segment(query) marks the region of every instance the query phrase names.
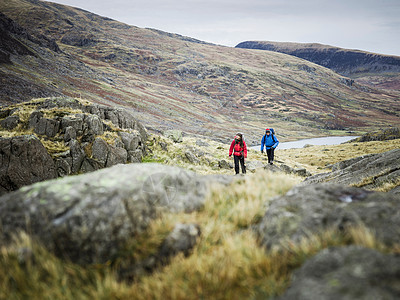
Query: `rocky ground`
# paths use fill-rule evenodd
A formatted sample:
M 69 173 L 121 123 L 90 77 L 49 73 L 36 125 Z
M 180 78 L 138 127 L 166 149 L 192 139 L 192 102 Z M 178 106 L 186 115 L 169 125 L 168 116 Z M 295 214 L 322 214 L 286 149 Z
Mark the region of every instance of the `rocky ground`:
M 9 137 L 1 137 L 1 175 L 3 179 L 3 194 L 0 198 L 1 241 L 0 264 L 0 277 L 2 284 L 0 298 L 44 295 L 50 298 L 82 298 L 86 290 L 96 297 L 131 299 L 141 295 L 146 298 L 249 298 L 256 297 L 289 299 L 374 297 L 394 300 L 398 295 L 397 281 L 400 263 L 398 255 L 400 234 L 399 169 L 400 153 L 397 149 L 352 158 L 331 164 L 313 176 L 301 163 L 295 164 L 280 151 L 275 165 L 268 165 L 260 153 L 249 151 L 248 174 L 244 176 L 233 176 L 232 163 L 227 157 L 228 146 L 214 141 L 183 136 L 181 131 L 165 131 L 164 136 L 148 135 L 138 122 L 126 113 L 72 99 L 51 98 L 10 108 L 1 112 L 0 124 Z M 58 161 L 63 156 L 71 173 L 60 172 Z M 43 282 L 49 287 L 43 293 L 36 277 L 47 274 Z M 386 141 L 357 141 L 356 144 L 380 143 L 388 150 Z M 123 160 L 110 160 L 114 153 L 123 153 Z M 90 162 L 96 162 L 97 169 L 82 167 Z M 66 289 L 71 290 L 67 296 L 61 292 Z M 65 143 L 57 149 L 56 142 Z M 140 156 L 132 155 L 140 150 Z

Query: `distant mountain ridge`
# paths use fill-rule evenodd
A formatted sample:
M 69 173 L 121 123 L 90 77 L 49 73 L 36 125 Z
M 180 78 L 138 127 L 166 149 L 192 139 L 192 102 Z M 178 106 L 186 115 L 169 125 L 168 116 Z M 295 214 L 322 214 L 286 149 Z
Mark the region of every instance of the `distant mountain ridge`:
M 375 74 L 375 75 L 393 73 L 400 73 L 400 56 L 394 56 L 378 54 L 359 50 L 352 50 L 315 43 L 296 43 L 282 42 L 260 41 L 246 41 L 238 44 L 236 47 L 246 49 L 257 49 L 278 52 L 295 56 L 309 61 L 328 68 L 342 75 L 354 78 Z
M 191 135 L 212 137 L 213 139 L 226 142 L 237 132 L 243 132 L 249 145 L 257 143 L 266 127 L 277 127 L 281 141 L 330 135 L 333 130 L 350 131 L 384 127 L 399 123 L 400 113 L 400 92 L 395 90 L 383 90 L 355 82 L 328 69 L 295 57 L 268 51 L 256 51 L 210 44 L 191 38 L 152 29 L 145 29 L 129 25 L 79 9 L 54 3 L 35 0 L 0 0 L 0 8 L 5 24 L 16 24 L 4 27 L 5 42 L 2 47 L 4 62 L 0 64 L 0 105 L 7 105 L 40 97 L 65 95 L 109 106 L 126 108 L 151 131 L 160 132 L 170 129 L 180 129 Z M 8 47 L 14 43 L 21 45 L 21 49 L 28 49 L 30 54 L 19 53 L 15 47 Z

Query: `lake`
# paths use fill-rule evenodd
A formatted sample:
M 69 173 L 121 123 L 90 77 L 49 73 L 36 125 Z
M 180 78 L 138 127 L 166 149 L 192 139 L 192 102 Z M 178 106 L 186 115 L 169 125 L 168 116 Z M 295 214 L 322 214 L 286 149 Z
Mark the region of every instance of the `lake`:
M 288 142 L 280 142 L 277 148 L 278 149 L 282 149 L 303 148 L 305 144 L 315 145 L 335 145 L 343 143 L 356 138 L 359 136 L 332 136 L 330 137 L 325 137 L 306 139 Z M 248 147 L 256 150 L 260 150 L 260 145 L 256 146 Z

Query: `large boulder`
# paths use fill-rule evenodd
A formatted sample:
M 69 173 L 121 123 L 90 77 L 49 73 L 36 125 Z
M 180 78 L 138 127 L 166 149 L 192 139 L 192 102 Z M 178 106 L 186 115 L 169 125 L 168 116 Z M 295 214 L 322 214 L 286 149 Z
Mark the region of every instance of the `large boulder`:
M 38 138 L 33 135 L 22 136 L 6 138 L 0 137 L 0 195 L 10 191 L 16 190 L 20 187 L 41 181 L 56 178 L 56 168 L 52 158 Z
M 332 172 L 315 175 L 307 178 L 304 184 L 307 184 L 321 182 L 329 182 L 350 185 L 362 186 L 363 188 L 372 189 L 386 183 L 396 183 L 396 182 L 400 176 L 400 149 L 395 149 L 387 152 L 363 156 L 340 162 L 332 166 Z
M 189 212 L 200 209 L 203 205 L 211 183 L 219 181 L 217 177 L 201 176 L 177 167 L 170 167 L 158 164 L 129 164 L 115 166 L 90 173 L 38 183 L 0 197 L 0 220 L 2 220 L 2 233 L 6 240 L 19 230 L 25 230 L 37 237 L 51 250 L 62 256 L 66 256 L 75 262 L 84 263 L 98 263 L 105 262 L 113 258 L 128 240 L 144 230 L 148 226 L 150 221 L 156 217 L 159 210 L 166 210 L 174 212 Z M 227 183 L 226 176 L 221 178 L 221 183 Z
M 285 300 L 295 299 L 297 300 L 320 299 L 320 300 L 337 299 L 398 299 L 400 294 L 399 284 L 400 272 L 400 256 L 384 254 L 371 249 L 355 246 L 332 248 L 323 250 L 314 257 L 306 261 L 299 270 L 295 271 L 292 282 L 286 292 L 278 299 Z
M 167 138 L 171 139 L 173 142 L 178 143 L 182 142 L 183 140 L 182 131 L 178 130 L 167 130 L 165 131 L 164 131 L 163 135 Z
M 306 186 L 297 186 L 290 190 L 285 196 L 272 200 L 261 222 L 256 226 L 256 230 L 259 235 L 263 245 L 268 248 L 278 248 L 287 241 L 298 242 L 302 239 L 329 229 L 345 230 L 351 226 L 364 226 L 377 235 L 377 239 L 387 245 L 392 245 L 400 241 L 400 202 L 397 195 L 389 193 L 367 191 L 361 188 L 349 187 L 337 184 L 313 184 Z

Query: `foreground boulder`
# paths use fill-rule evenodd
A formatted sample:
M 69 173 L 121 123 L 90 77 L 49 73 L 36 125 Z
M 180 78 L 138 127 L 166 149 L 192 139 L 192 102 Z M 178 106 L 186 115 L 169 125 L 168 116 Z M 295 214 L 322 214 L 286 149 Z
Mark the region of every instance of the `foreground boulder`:
M 332 166 L 332 172 L 315 175 L 307 178 L 304 183 L 307 184 L 321 182 L 327 182 L 338 183 L 348 185 L 356 185 L 364 188 L 371 189 L 375 188 L 387 183 L 395 185 L 398 184 L 398 178 L 400 178 L 400 149 L 395 149 L 387 152 L 363 156 L 340 162 Z
M 348 187 L 337 184 L 313 184 L 306 186 L 297 186 L 290 190 L 285 196 L 272 200 L 264 216 L 256 229 L 263 245 L 268 248 L 275 248 L 288 241 L 295 243 L 308 236 L 322 232 L 328 229 L 334 229 L 341 231 L 352 226 L 364 226 L 374 233 L 377 239 L 387 245 L 392 245 L 400 241 L 400 202 L 398 196 L 394 194 L 368 191 L 360 188 Z
M 38 183 L 0 197 L 0 216 L 3 238 L 8 239 L 19 230 L 24 230 L 39 238 L 45 246 L 60 256 L 65 256 L 78 263 L 101 263 L 112 259 L 125 244 L 128 240 L 133 238 L 147 228 L 150 221 L 156 217 L 159 210 L 166 210 L 174 212 L 189 212 L 200 209 L 203 205 L 211 183 L 220 180 L 215 176 L 209 177 L 200 175 L 175 167 L 170 167 L 157 164 L 131 164 L 119 165 L 86 174 Z M 230 182 L 225 175 L 220 182 Z
M 393 255 L 386 255 L 374 250 L 356 246 L 345 247 L 325 249 L 304 263 L 301 268 L 294 273 L 293 280 L 290 286 L 283 296 L 278 299 L 285 300 L 294 299 L 298 300 L 319 299 L 398 299 L 400 292 L 399 288 L 400 268 L 400 257 Z
M 52 179 L 57 177 L 55 165 L 52 158 L 47 151 L 38 138 L 32 135 L 24 135 L 24 136 L 4 138 L 0 136 L 0 195 L 5 193 L 11 190 L 15 190 L 23 186 L 45 180 Z

